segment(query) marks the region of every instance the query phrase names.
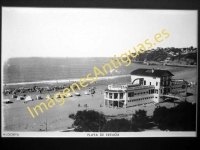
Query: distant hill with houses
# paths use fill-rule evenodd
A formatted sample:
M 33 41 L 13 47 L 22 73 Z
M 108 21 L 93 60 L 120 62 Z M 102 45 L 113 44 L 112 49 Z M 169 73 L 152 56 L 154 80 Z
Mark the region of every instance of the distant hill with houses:
M 176 48 L 172 47 L 164 48 L 158 47 L 155 49 L 147 50 L 142 54 L 131 60 L 134 62 L 135 61 L 151 62 L 154 61 L 154 62 L 167 63 L 174 64 L 191 65 L 196 65 L 197 63 L 197 48 L 190 47 L 186 48 Z

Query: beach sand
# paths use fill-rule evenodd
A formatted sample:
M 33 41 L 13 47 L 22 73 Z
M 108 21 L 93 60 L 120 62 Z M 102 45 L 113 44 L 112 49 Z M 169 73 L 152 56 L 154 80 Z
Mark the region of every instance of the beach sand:
M 65 103 L 60 107 L 58 102 L 54 107 L 47 109 L 49 110 L 42 109 L 45 110 L 33 119 L 28 111 L 27 107 L 33 108 L 34 107 L 42 102 L 47 103 L 45 98 L 47 94 L 53 95 L 59 91 L 53 91 L 40 94 L 35 92 L 25 93 L 27 95 L 31 95 L 34 100 L 37 95 L 41 95 L 43 99 L 31 101 L 25 104 L 24 105 L 24 100 L 20 100 L 12 99 L 10 95 L 6 96 L 2 99 L 7 99 L 7 98 L 11 99 L 14 103 L 7 104 L 3 104 L 3 113 L 4 131 L 19 131 L 23 132 L 38 131 L 45 131 L 46 127 L 45 123 L 47 119 L 47 131 L 60 131 L 65 130 L 73 124 L 73 120 L 68 117 L 70 113 L 75 113 L 79 110 L 84 110 L 86 109 L 91 110 L 95 110 L 101 112 L 107 116 L 108 118 L 113 116 L 119 118 L 123 117 L 130 118 L 131 116 L 136 110 L 141 109 L 147 110 L 147 115 L 152 115 L 154 110 L 157 106 L 150 105 L 145 107 L 141 106 L 125 109 L 117 109 L 110 108 L 100 107 L 104 100 L 103 91 L 107 86 L 109 84 L 113 83 L 117 83 L 130 82 L 130 75 L 126 76 L 111 78 L 106 78 L 99 80 L 95 83 L 85 88 L 82 88 L 81 91 L 76 90 L 83 95 L 79 96 L 74 96 L 69 98 L 65 98 Z M 197 68 L 192 68 L 184 70 L 177 67 L 171 70 L 170 71 L 176 76 L 173 78 L 178 78 L 178 79 L 182 78 L 188 81 L 197 81 Z M 197 95 L 196 88 L 189 88 L 188 92 L 195 94 L 188 97 L 188 101 L 192 102 L 196 102 Z M 84 92 L 94 85 L 96 88 L 94 96 L 88 95 L 84 95 Z M 173 107 L 173 103 L 167 102 L 159 105 L 169 107 Z M 56 85 L 62 85 L 66 83 L 56 83 Z M 41 83 L 47 85 L 52 85 L 52 83 Z M 88 107 L 83 107 L 84 103 L 88 105 Z M 77 107 L 79 103 L 82 107 Z M 8 85 L 11 86 L 20 86 L 18 85 Z M 21 93 L 17 95 L 22 95 Z

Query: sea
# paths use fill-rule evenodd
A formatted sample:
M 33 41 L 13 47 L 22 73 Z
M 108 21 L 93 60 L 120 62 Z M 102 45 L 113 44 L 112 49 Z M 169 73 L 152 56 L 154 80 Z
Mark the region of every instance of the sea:
M 90 74 L 94 77 L 94 69 L 95 65 L 98 68 L 103 72 L 102 66 L 107 63 L 110 64 L 110 59 L 114 59 L 116 58 L 102 57 L 78 57 L 56 58 L 52 58 L 46 57 L 48 58 L 40 57 L 33 57 L 25 58 L 21 57 L 23 58 L 11 58 L 6 61 L 3 65 L 3 83 L 6 84 L 12 83 L 35 82 L 42 81 L 61 80 L 86 78 L 88 74 Z M 147 66 L 142 64 L 134 63 L 130 63 L 132 64 L 128 66 L 124 66 L 128 63 L 125 63 L 121 62 L 121 66 L 118 65 L 117 61 L 115 61 L 115 65 L 119 67 L 117 68 L 112 67 L 113 70 L 111 72 L 107 67 L 108 73 L 103 77 L 107 76 L 124 75 L 130 74 L 133 70 L 140 68 L 151 68 L 154 66 Z M 157 67 L 161 67 L 161 69 L 168 69 L 172 67 L 164 66 L 155 66 Z M 101 75 L 98 76 L 101 77 Z

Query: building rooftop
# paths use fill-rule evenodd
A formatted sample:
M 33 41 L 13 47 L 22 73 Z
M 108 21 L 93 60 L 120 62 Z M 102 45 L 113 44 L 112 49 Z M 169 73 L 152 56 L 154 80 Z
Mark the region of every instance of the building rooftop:
M 157 77 L 170 76 L 174 76 L 170 71 L 166 70 L 162 70 L 158 69 L 160 70 L 156 69 L 138 69 L 133 71 L 129 74 L 133 75 L 146 76 Z
M 154 86 L 152 85 L 145 86 L 143 85 L 137 85 L 139 84 L 136 85 L 129 83 L 125 84 L 112 84 L 107 86 L 109 87 L 105 89 L 105 91 L 114 92 L 123 92 L 124 90 L 128 91 L 137 90 L 145 89 L 154 88 Z

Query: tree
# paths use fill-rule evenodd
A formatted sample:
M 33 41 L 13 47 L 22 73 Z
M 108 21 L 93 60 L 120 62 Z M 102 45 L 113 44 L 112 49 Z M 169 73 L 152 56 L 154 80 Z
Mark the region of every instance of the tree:
M 178 131 L 195 131 L 196 126 L 196 104 L 193 104 L 186 101 L 187 102 L 182 102 L 176 107 L 171 108 L 167 109 L 166 107 L 160 107 L 155 109 L 153 115 L 153 121 L 157 124 L 159 129 L 163 130 Z
M 153 118 L 152 116 L 153 121 L 157 124 L 159 129 L 163 130 L 167 129 L 164 127 L 164 121 L 166 121 L 162 118 L 166 118 L 168 111 L 167 113 L 167 108 L 165 107 L 158 107 L 157 109 L 156 107 L 153 113 Z
M 134 113 L 136 114 L 133 114 L 131 122 L 132 122 L 132 130 L 138 131 L 145 130 L 143 129 L 148 128 L 148 118 L 146 114 L 147 112 L 144 110 L 139 110 Z
M 130 132 L 131 130 L 131 122 L 126 119 L 122 118 L 124 119 L 112 119 L 106 122 L 106 123 L 103 127 L 102 131 L 105 132 Z
M 82 111 L 79 111 L 75 114 L 77 115 L 71 114 L 68 116 L 73 119 L 74 119 L 74 121 L 73 126 L 75 127 L 75 131 L 84 132 L 97 132 L 101 129 L 100 127 L 104 125 L 106 122 L 106 120 L 103 114 L 95 111 L 93 110 L 86 110 Z

